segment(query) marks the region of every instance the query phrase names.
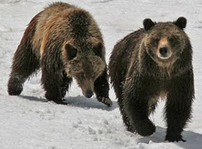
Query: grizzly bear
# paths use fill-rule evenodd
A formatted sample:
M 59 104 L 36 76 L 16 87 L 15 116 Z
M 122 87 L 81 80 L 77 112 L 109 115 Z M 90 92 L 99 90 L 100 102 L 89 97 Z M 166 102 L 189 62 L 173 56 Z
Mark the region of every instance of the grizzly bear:
M 173 22 L 154 22 L 150 19 L 145 19 L 143 22 L 144 27 L 128 35 L 116 44 L 110 57 L 109 68 L 109 75 L 116 94 L 123 119 L 128 131 L 135 132 L 143 136 L 147 136 L 153 134 L 155 131 L 155 127 L 149 118 L 150 113 L 154 112 L 156 106 L 159 98 L 167 98 L 165 108 L 165 117 L 167 124 L 167 132 L 165 139 L 169 141 L 184 141 L 181 134 L 187 122 L 191 116 L 191 108 L 194 95 L 194 86 L 192 62 L 192 47 L 189 39 L 187 35 L 183 30 L 186 26 L 186 18 L 182 17 Z
M 105 49 L 102 35 L 98 26 L 89 12 L 75 6 L 61 2 L 57 2 L 50 5 L 38 14 L 32 19 L 24 33 L 23 37 L 14 55 L 12 66 L 12 69 L 8 83 L 8 93 L 11 95 L 19 95 L 23 89 L 23 83 L 35 72 L 41 68 L 42 74 L 41 82 L 45 91 L 46 91 L 45 96 L 47 99 L 59 104 L 63 104 L 64 103 L 63 99 L 73 78 L 76 80 L 85 97 L 90 98 L 95 92 L 98 101 L 110 106 L 112 103 L 108 95 L 109 89 L 107 69 L 105 58 Z

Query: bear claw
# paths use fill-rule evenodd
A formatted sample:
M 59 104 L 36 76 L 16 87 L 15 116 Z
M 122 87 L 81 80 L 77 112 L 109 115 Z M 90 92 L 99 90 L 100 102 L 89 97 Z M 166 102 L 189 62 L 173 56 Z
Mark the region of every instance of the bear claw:
M 109 107 L 112 105 L 112 102 L 110 98 L 106 97 L 98 97 L 98 101 L 103 103 Z

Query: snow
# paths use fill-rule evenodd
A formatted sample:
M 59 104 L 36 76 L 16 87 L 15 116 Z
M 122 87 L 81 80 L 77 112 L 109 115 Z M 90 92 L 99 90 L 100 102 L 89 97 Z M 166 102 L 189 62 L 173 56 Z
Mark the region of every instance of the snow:
M 120 114 L 113 89 L 110 90 L 110 97 L 113 102 L 113 106 L 109 108 L 102 104 L 96 101 L 95 97 L 87 100 L 82 94 L 76 83 L 72 84 L 70 91 L 65 97 L 69 105 L 58 105 L 52 102 L 48 102 L 44 97 L 44 91 L 40 85 L 40 72 L 25 83 L 23 93 L 19 96 L 9 96 L 7 93 L 7 84 L 13 55 L 20 41 L 24 31 L 31 18 L 49 4 L 53 0 L 1 0 L 0 5 L 0 99 L 0 149 L 23 149 L 27 148 L 32 149 L 163 149 L 202 149 L 202 103 L 201 99 L 202 95 L 201 88 L 202 90 L 202 53 L 201 49 L 202 45 L 201 39 L 202 31 L 202 4 L 201 0 L 163 0 L 144 0 L 140 1 L 124 0 L 87 0 L 83 1 L 75 0 L 68 0 L 69 3 L 74 4 L 91 12 L 101 28 L 104 38 L 107 51 L 106 52 L 107 63 L 114 45 L 119 40 L 129 33 L 141 27 L 143 19 L 150 18 L 156 21 L 170 21 L 175 20 L 180 16 L 185 16 L 188 21 L 186 31 L 189 36 L 192 43 L 194 53 L 193 58 L 193 62 L 195 77 L 195 88 L 196 96 L 193 106 L 193 117 L 182 135 L 187 142 L 172 143 L 164 141 L 166 130 L 166 126 L 163 120 L 163 112 L 164 101 L 160 102 L 158 108 L 155 113 L 151 118 L 157 128 L 155 133 L 149 137 L 143 137 L 126 131 Z

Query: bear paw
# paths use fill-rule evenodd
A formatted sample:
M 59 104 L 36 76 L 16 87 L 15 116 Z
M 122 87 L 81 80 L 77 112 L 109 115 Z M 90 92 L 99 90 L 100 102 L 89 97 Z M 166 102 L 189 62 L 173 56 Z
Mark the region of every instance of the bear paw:
M 98 101 L 103 103 L 109 107 L 113 104 L 112 103 L 111 99 L 107 97 L 103 97 L 99 96 L 98 98 L 97 96 Z
M 53 94 L 55 93 L 46 92 L 45 96 L 47 100 L 52 101 L 53 101 L 58 104 L 67 104 L 63 101 L 65 100 L 62 100 L 62 97 L 58 94 L 57 93 Z
M 142 121 L 135 125 L 135 129 L 138 134 L 142 136 L 148 136 L 152 135 L 155 131 L 156 128 L 155 127 L 153 123 L 148 119 L 143 121 Z
M 8 85 L 8 91 L 9 95 L 20 95 L 21 91 L 22 93 L 23 87 L 22 82 L 17 78 L 10 78 Z
M 166 135 L 165 140 L 171 142 L 179 142 L 180 141 L 185 142 L 187 141 L 183 139 L 181 135 Z

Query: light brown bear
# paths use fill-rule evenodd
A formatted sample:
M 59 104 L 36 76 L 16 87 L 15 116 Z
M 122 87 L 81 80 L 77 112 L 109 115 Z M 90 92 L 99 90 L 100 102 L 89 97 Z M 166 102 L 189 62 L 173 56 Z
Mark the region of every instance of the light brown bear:
M 57 2 L 52 4 L 39 13 L 31 20 L 15 53 L 13 58 L 12 69 L 8 83 L 8 93 L 11 95 L 19 95 L 23 89 L 23 84 L 30 75 L 37 71 L 41 66 L 42 72 L 42 77 L 41 82 L 46 92 L 45 95 L 46 98 L 60 104 L 64 103 L 63 98 L 68 90 L 68 89 L 73 77 L 75 79 L 82 90 L 84 97 L 90 98 L 95 92 L 98 101 L 110 106 L 112 103 L 108 95 L 109 89 L 107 67 L 105 60 L 105 49 L 101 33 L 99 28 L 95 21 L 89 12 L 69 4 L 61 2 Z
M 153 134 L 155 131 L 155 127 L 148 117 L 150 113 L 154 111 L 159 98 L 160 97 L 167 97 L 165 108 L 165 117 L 167 124 L 167 129 L 166 140 L 171 141 L 184 141 L 181 134 L 185 126 L 191 115 L 191 111 L 192 101 L 194 97 L 194 81 L 192 63 L 192 49 L 190 41 L 187 35 L 183 30 L 186 26 L 186 20 L 183 16 L 172 22 L 160 22 L 156 23 L 149 19 L 145 19 L 143 23 L 144 24 L 144 28 L 138 30 L 128 35 L 116 44 L 110 58 L 109 68 L 109 72 L 114 89 L 117 96 L 123 120 L 128 130 L 132 132 L 136 132 L 144 137 Z

